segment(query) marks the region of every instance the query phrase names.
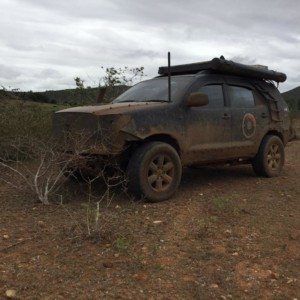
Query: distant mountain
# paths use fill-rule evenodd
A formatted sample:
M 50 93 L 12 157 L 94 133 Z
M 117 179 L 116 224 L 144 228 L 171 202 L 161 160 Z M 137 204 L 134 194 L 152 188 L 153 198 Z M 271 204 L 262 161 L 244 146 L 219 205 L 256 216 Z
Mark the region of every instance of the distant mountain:
M 300 110 L 300 86 L 289 91 L 282 93 L 283 98 L 285 99 L 289 106 L 291 110 Z

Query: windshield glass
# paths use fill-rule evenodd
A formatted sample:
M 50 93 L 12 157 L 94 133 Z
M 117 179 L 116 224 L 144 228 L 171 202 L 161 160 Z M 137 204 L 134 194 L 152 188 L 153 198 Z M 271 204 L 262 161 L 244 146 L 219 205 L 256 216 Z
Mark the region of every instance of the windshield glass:
M 145 81 L 139 83 L 129 89 L 114 100 L 113 103 L 130 102 L 162 101 L 168 101 L 168 77 L 161 77 Z M 187 86 L 191 81 L 193 77 L 191 76 L 177 76 L 171 78 L 171 98 L 172 102 L 176 102 L 181 96 L 184 93 Z

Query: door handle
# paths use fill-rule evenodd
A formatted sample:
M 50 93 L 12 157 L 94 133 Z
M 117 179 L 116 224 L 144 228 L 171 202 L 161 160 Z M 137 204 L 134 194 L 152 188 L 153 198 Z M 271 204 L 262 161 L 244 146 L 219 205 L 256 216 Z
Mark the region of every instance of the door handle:
M 226 113 L 221 117 L 224 119 L 229 119 L 232 117 Z
M 263 118 L 267 118 L 267 114 L 264 112 L 262 113 L 261 114 L 262 119 Z

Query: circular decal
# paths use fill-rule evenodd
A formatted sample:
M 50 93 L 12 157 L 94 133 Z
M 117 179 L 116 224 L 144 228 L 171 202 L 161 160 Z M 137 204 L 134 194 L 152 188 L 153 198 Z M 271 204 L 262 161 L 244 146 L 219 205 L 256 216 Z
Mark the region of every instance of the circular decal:
M 243 120 L 242 129 L 243 133 L 246 138 L 250 138 L 254 136 L 256 129 L 256 120 L 253 114 L 249 113 L 247 113 L 246 115 L 245 113 Z

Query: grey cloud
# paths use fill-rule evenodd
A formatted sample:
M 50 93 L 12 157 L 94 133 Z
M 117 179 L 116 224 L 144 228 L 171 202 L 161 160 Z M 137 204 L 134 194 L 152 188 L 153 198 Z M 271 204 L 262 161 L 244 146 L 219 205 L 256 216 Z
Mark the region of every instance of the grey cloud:
M 268 0 L 261 1 L 217 0 L 204 1 L 184 0 L 154 0 L 150 2 L 145 0 L 88 0 L 84 1 L 38 0 L 2 0 L 3 14 L 0 21 L 0 64 L 7 66 L 14 71 L 16 76 L 6 75 L 0 69 L 3 83 L 24 89 L 53 89 L 74 86 L 73 77 L 78 75 L 91 82 L 97 82 L 101 73 L 100 66 L 145 66 L 145 72 L 150 76 L 155 76 L 159 65 L 166 63 L 166 52 L 172 50 L 172 63 L 176 64 L 203 60 L 222 55 L 241 62 L 262 64 L 288 73 L 288 81 L 280 87 L 286 89 L 293 85 L 300 85 L 297 77 L 300 67 L 300 56 L 298 50 L 300 46 L 300 1 Z
M 41 50 L 44 48 L 40 45 L 24 44 L 25 43 L 17 42 L 11 42 L 6 45 L 6 46 L 11 49 L 19 51 L 34 51 Z
M 252 65 L 257 63 L 255 58 L 254 57 L 242 56 L 234 56 L 229 60 L 235 61 L 240 63 Z
M 0 64 L 0 79 L 4 79 L 2 78 L 9 79 L 9 80 L 17 77 L 22 74 L 14 68 L 6 65 Z
M 37 74 L 42 78 L 46 77 L 47 78 L 56 78 L 54 79 L 60 78 L 62 77 L 61 73 L 56 70 L 49 68 L 43 70 L 39 73 Z
M 120 55 L 123 57 L 127 59 L 129 58 L 130 59 L 133 57 L 138 57 L 136 56 L 143 58 L 150 58 L 152 59 L 157 57 L 161 54 L 157 51 L 155 51 L 144 49 L 134 49 L 136 50 L 129 51 L 125 51 Z

